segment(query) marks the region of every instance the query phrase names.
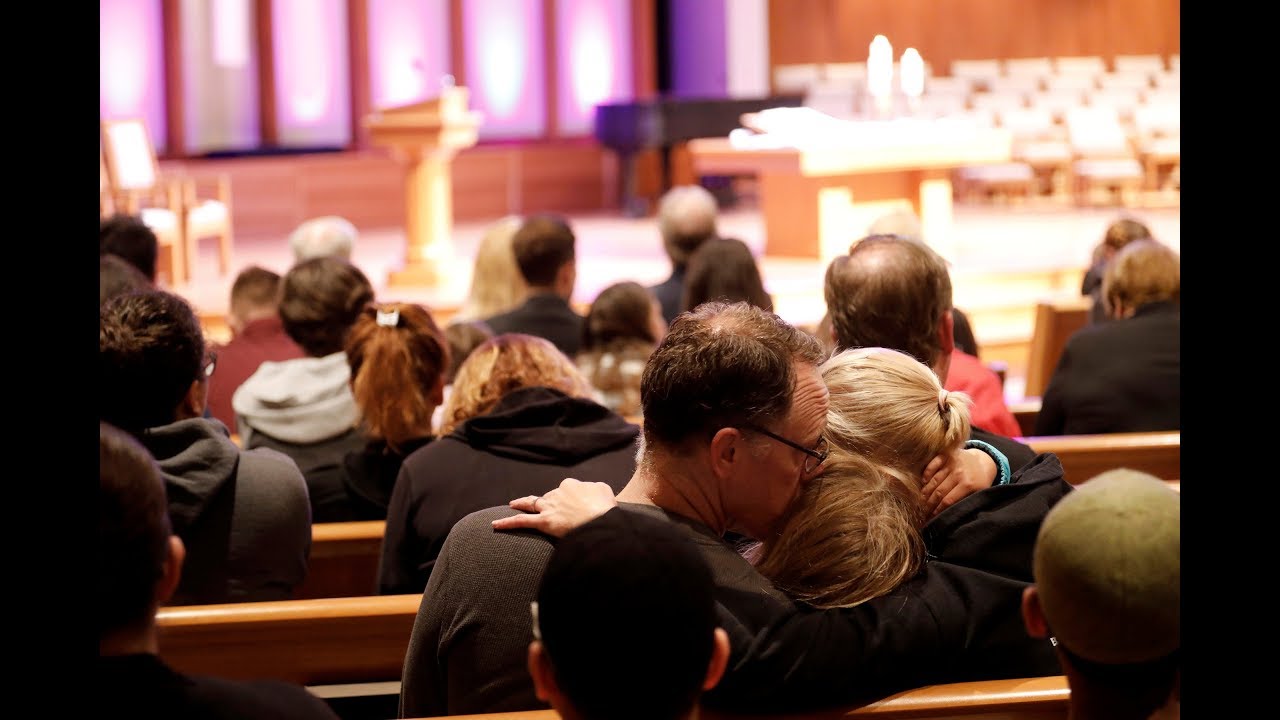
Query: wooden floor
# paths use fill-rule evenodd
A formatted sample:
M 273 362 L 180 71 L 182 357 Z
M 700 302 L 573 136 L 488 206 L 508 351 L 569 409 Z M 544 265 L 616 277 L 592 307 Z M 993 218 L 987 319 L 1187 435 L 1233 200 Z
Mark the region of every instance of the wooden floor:
M 938 248 L 951 262 L 956 306 L 969 313 L 985 360 L 1003 360 L 1009 364 L 1008 397 L 1021 400 L 1021 383 L 1025 375 L 1026 345 L 1032 330 L 1035 302 L 1042 297 L 1077 297 L 1082 273 L 1106 226 L 1123 211 L 1119 207 L 1072 208 L 1049 200 L 1020 204 L 956 204 L 951 236 Z M 605 286 L 625 278 L 647 284 L 663 281 L 670 270 L 653 218 L 629 218 L 610 213 L 568 215 L 577 237 L 578 273 L 575 301 L 589 302 Z M 403 227 L 363 227 L 352 259 L 374 282 L 379 299 L 416 301 L 441 311 L 458 306 L 467 294 L 474 250 L 489 221 L 467 221 L 454 224 L 454 258 L 447 262 L 446 282 L 431 288 L 386 287 L 387 273 L 402 266 L 406 240 Z M 816 323 L 826 310 L 822 297 L 823 261 L 764 256 L 765 242 L 762 219 L 749 199 L 722 214 L 720 233 L 741 238 L 758 253 L 765 281 L 779 314 L 796 325 Z M 216 241 L 202 242 L 189 283 L 173 289 L 190 300 L 202 315 L 212 318 L 225 314 L 230 286 L 237 271 L 253 263 L 284 273 L 292 262 L 285 236 L 237 235 L 229 273 L 218 275 Z M 1166 203 L 1125 211 L 1146 223 L 1160 240 L 1180 250 L 1180 208 Z M 851 229 L 851 240 L 859 236 L 864 228 Z

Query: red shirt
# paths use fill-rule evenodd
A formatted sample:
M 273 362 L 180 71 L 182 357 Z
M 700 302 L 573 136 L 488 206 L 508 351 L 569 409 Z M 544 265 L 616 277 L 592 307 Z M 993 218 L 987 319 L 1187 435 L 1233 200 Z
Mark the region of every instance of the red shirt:
M 304 352 L 287 334 L 278 315 L 252 321 L 226 344 L 212 348 L 217 354 L 216 368 L 210 380 L 208 395 L 208 407 L 211 415 L 225 424 L 232 433 L 236 432 L 235 414 L 232 405 L 232 397 L 236 389 L 257 370 L 263 361 L 278 361 L 306 357 Z
M 973 401 L 970 411 L 971 424 L 988 431 L 1009 437 L 1022 436 L 1021 427 L 1006 405 L 999 377 L 978 358 L 956 349 L 952 352 L 950 367 L 944 387 L 949 391 L 961 391 L 967 393 Z

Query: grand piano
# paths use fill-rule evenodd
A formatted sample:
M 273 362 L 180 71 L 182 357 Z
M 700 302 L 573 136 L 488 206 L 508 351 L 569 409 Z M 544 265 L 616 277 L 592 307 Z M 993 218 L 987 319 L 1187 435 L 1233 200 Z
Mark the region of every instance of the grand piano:
M 670 187 L 670 154 L 673 147 L 681 143 L 698 138 L 727 136 L 732 130 L 741 127 L 740 116 L 774 107 L 797 107 L 803 104 L 804 96 L 799 94 L 742 99 L 662 98 L 651 100 L 601 104 L 595 110 L 594 136 L 601 144 L 618 153 L 622 183 L 620 205 L 627 215 L 638 216 L 646 213 L 646 203 L 635 195 L 635 158 L 640 151 L 660 149 L 663 190 Z

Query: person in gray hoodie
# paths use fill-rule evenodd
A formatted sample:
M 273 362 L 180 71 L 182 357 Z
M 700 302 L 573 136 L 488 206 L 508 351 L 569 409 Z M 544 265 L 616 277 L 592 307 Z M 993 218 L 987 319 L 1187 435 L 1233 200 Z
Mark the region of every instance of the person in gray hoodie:
M 163 291 L 119 295 L 100 309 L 99 419 L 130 433 L 154 456 L 163 475 L 173 529 L 187 548 L 187 558 L 179 585 L 170 602 L 175 605 L 262 601 L 288 599 L 306 574 L 311 538 L 311 522 L 306 485 L 298 468 L 286 455 L 270 450 L 242 450 L 231 441 L 225 424 L 204 416 L 209 384 L 216 368 L 216 357 L 207 352 L 200 323 L 184 299 Z
M 375 299 L 370 281 L 358 268 L 337 256 L 324 256 L 301 261 L 283 277 L 279 311 L 285 331 L 308 356 L 279 362 L 265 362 L 236 391 L 231 399 L 242 444 L 245 448 L 269 447 L 290 456 L 304 475 L 310 496 L 313 523 L 351 521 L 350 497 L 344 484 L 344 456 L 365 449 L 366 438 L 359 428 L 359 411 L 350 386 L 351 373 L 343 343 L 361 312 Z

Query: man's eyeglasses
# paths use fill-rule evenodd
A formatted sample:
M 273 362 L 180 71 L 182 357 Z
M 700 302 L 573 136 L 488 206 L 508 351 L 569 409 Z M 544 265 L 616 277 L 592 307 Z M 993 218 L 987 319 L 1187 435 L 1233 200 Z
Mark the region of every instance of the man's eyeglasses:
M 207 378 L 211 377 L 214 373 L 216 367 L 217 357 L 216 352 L 209 351 L 207 354 L 203 369 L 204 377 Z
M 788 439 L 756 425 L 744 425 L 746 429 L 757 432 L 786 445 L 803 453 L 807 456 L 803 468 L 806 475 L 811 474 L 819 468 L 829 455 L 828 443 L 824 435 L 820 436 L 814 449 L 806 448 Z

